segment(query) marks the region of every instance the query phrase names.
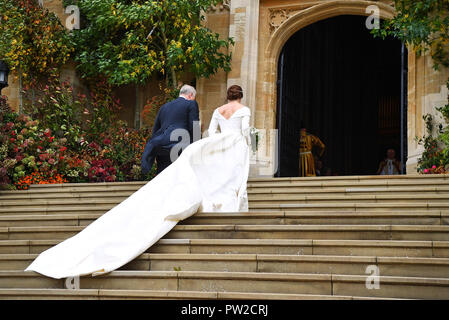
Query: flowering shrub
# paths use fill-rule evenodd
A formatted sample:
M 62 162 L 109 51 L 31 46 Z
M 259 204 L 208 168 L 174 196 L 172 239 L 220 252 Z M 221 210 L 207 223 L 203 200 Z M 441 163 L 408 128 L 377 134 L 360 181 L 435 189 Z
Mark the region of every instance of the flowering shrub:
M 67 156 L 66 161 L 65 174 L 69 182 L 75 183 L 86 182 L 88 178 L 88 174 L 90 167 L 90 163 L 80 155 L 75 153 L 71 153 Z
M 10 184 L 11 182 L 8 175 L 8 172 L 11 171 L 14 166 L 16 162 L 16 160 L 15 159 L 11 159 L 7 157 L 8 153 L 8 147 L 7 143 L 3 143 L 0 147 L 0 187 Z
M 24 181 L 29 181 L 24 178 L 35 172 L 39 172 L 47 177 L 54 176 L 61 169 L 65 166 L 64 160 L 67 148 L 64 144 L 68 141 L 64 138 L 60 139 L 56 139 L 51 130 L 40 128 L 38 119 L 33 121 L 31 117 L 24 115 L 19 115 L 13 112 L 8 108 L 4 107 L 0 117 L 4 120 L 0 126 L 1 145 L 0 154 L 2 182 L 18 185 L 24 185 Z
M 141 115 L 143 122 L 143 126 L 151 129 L 154 124 L 157 114 L 161 107 L 163 105 L 169 101 L 175 99 L 179 96 L 179 89 L 171 89 L 173 88 L 167 89 L 168 88 L 163 89 L 160 86 L 160 90 L 164 93 L 155 96 L 148 100 L 141 113 Z
M 113 165 L 111 160 L 107 159 L 105 160 L 96 160 L 92 161 L 91 166 L 88 173 L 89 180 L 93 182 L 112 182 L 116 181 L 116 175 L 117 171 Z
M 36 171 L 29 175 L 27 175 L 21 178 L 17 181 L 16 186 L 18 190 L 27 190 L 31 184 L 57 184 L 66 183 L 69 181 L 60 174 L 58 173 L 54 174 L 44 173 Z
M 60 110 L 55 112 L 60 117 L 73 117 L 73 123 L 79 123 L 79 126 L 71 126 L 67 121 L 67 127 L 54 126 L 48 128 L 53 124 L 45 118 L 46 113 L 39 113 L 36 108 L 34 114 L 43 120 L 37 120 L 28 115 L 19 115 L 10 109 L 5 98 L 1 98 L 0 106 L 0 185 L 11 185 L 18 189 L 26 189 L 30 184 L 53 183 L 64 183 L 130 181 L 148 180 L 155 176 L 155 169 L 145 177 L 141 172 L 140 161 L 150 130 L 138 130 L 127 128 L 126 123 L 109 119 L 105 120 L 109 127 L 100 131 L 96 125 L 92 123 L 85 125 L 74 114 L 70 114 Z M 49 112 L 52 108 L 46 105 L 46 101 L 55 108 L 62 105 L 62 101 L 71 101 L 70 99 L 64 100 L 65 92 L 72 93 L 68 86 L 54 87 L 55 91 L 54 101 L 50 98 L 45 98 L 36 104 Z M 104 107 L 108 104 L 98 96 L 94 100 Z M 83 114 L 84 119 L 91 119 L 93 113 Z M 67 120 L 55 117 L 55 122 L 63 123 Z M 50 96 L 53 87 L 49 86 L 47 91 Z M 81 108 L 91 107 L 80 103 Z M 99 109 L 93 112 L 98 115 Z M 109 117 L 107 112 L 104 117 Z M 67 103 L 68 109 L 71 103 Z M 70 132 L 70 128 L 75 129 Z
M 155 96 L 151 99 L 147 101 L 146 105 L 143 108 L 141 114 L 143 125 L 143 126 L 148 127 L 152 127 L 154 124 L 156 117 L 157 114 L 162 105 L 166 103 L 167 99 L 162 95 L 158 95 L 160 96 Z
M 90 84 L 90 92 L 89 99 L 85 103 L 83 114 L 87 117 L 85 131 L 91 135 L 96 136 L 104 132 L 107 132 L 110 128 L 116 124 L 117 119 L 117 115 L 121 108 L 120 100 L 114 96 L 112 88 L 103 77 Z
M 88 134 L 81 139 L 82 151 L 78 154 L 68 159 L 73 174 L 68 179 L 76 178 L 74 182 L 79 182 L 87 177 L 89 182 L 110 181 L 136 181 L 148 179 L 155 175 L 153 173 L 146 177 L 141 175 L 140 160 L 149 134 L 148 130 L 138 130 L 127 128 L 125 122 L 119 121 L 107 131 L 97 135 Z
M 418 161 L 418 172 L 426 174 L 440 174 L 449 173 L 449 157 L 445 156 L 445 153 L 442 145 L 444 145 L 440 139 L 433 136 L 433 130 L 434 126 L 433 117 L 428 114 L 423 116 L 426 126 L 427 135 L 418 140 L 418 143 L 424 147 L 424 150 L 421 157 Z M 439 132 L 441 133 L 443 129 L 443 125 L 439 125 Z
M 9 140 L 0 130 L 0 187 L 4 187 L 6 185 L 11 183 L 9 178 L 8 173 L 15 164 L 15 160 L 8 158 Z M 0 96 L 0 124 L 6 122 L 10 120 L 9 115 L 11 110 L 10 109 L 5 96 Z
M 109 158 L 113 160 L 117 164 L 118 170 L 118 181 L 140 180 L 140 160 L 149 134 L 148 130 L 138 130 L 126 128 L 125 123 L 119 121 L 118 124 L 114 129 L 110 131 L 110 135 L 105 137 L 102 141 L 105 151 Z
M 449 173 L 449 167 L 442 166 L 442 165 L 438 167 L 435 165 L 434 164 L 431 168 L 425 169 L 424 169 L 422 173 L 427 174 L 445 174 Z
M 80 94 L 75 95 L 71 86 L 68 81 L 61 82 L 58 77 L 49 77 L 46 81 L 45 85 L 39 83 L 25 86 L 24 91 L 25 111 L 33 118 L 39 120 L 40 126 L 51 130 L 56 138 L 66 138 L 68 147 L 75 150 L 82 133 L 83 118 L 82 117 L 81 106 L 86 104 L 87 100 L 85 96 Z

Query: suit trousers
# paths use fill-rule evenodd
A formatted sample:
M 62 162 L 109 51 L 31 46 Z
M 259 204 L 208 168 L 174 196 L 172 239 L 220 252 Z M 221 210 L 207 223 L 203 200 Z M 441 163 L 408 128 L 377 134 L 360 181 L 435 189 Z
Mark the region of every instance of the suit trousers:
M 170 149 L 168 149 L 162 148 L 158 153 L 156 156 L 157 174 L 161 173 L 164 170 L 170 165 L 172 164 L 170 157 Z

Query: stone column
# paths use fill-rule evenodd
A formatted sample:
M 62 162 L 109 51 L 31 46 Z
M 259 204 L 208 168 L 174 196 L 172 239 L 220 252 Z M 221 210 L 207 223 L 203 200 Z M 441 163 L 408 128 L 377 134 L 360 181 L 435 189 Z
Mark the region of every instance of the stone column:
M 433 60 L 428 54 L 424 56 L 417 56 L 415 52 L 409 49 L 408 62 L 409 62 L 408 83 L 408 151 L 407 174 L 417 174 L 417 164 L 424 150 L 423 146 L 417 143 L 416 137 L 420 138 L 427 134 L 423 116 L 427 114 L 432 115 L 434 122 L 434 136 L 438 136 L 438 123 L 444 123 L 444 120 L 436 109 L 447 104 L 448 91 L 445 84 L 449 75 L 449 70 L 444 68 L 439 71 L 434 70 L 433 65 Z
M 203 131 L 207 129 L 214 110 L 218 107 L 226 103 L 227 77 L 228 73 L 220 69 L 217 73 L 208 78 L 198 78 L 196 83 L 197 95 L 197 99 L 200 110 L 200 119 Z M 203 22 L 204 26 L 219 34 L 221 39 L 227 39 L 229 36 L 229 30 L 230 14 L 229 1 L 223 1 L 223 4 L 211 7 L 205 14 L 206 19 Z
M 227 83 L 228 87 L 232 85 L 237 84 L 243 88 L 244 96 L 242 103 L 248 106 L 252 111 L 252 123 L 254 124 L 256 106 L 257 102 L 256 92 L 257 72 L 258 46 L 259 7 L 259 0 L 230 0 L 230 22 L 229 35 L 235 40 L 235 44 L 232 49 L 233 55 L 232 66 L 232 70 L 229 74 Z

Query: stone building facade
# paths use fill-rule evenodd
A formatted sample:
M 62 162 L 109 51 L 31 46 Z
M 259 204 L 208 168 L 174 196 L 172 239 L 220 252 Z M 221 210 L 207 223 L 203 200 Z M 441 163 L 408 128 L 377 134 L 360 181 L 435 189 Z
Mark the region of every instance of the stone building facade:
M 224 0 L 223 4 L 210 9 L 205 22 L 207 26 L 224 37 L 233 37 L 236 43 L 231 49 L 233 54 L 232 69 L 229 73 L 221 72 L 209 79 L 197 79 L 198 100 L 200 107 L 200 115 L 205 128 L 214 109 L 226 101 L 226 88 L 233 84 L 242 85 L 245 95 L 243 103 L 252 108 L 252 126 L 261 129 L 276 129 L 277 91 L 277 72 L 279 56 L 283 47 L 290 37 L 303 28 L 322 20 L 341 15 L 370 16 L 367 7 L 375 4 L 379 9 L 380 18 L 385 19 L 391 18 L 395 12 L 391 1 L 335 0 Z M 416 141 L 415 137 L 423 135 L 425 130 L 423 115 L 429 113 L 437 116 L 436 107 L 446 104 L 448 95 L 445 84 L 449 74 L 448 70 L 435 71 L 432 66 L 432 59 L 428 56 L 418 56 L 409 49 L 408 58 L 408 98 L 407 125 L 408 149 L 407 172 L 411 174 L 416 173 L 416 164 L 423 150 Z M 121 88 L 120 93 L 128 109 L 122 116 L 132 122 L 135 111 L 135 88 Z M 66 16 L 60 0 L 44 0 L 44 5 L 54 12 L 65 22 Z M 18 93 L 17 84 L 11 76 L 11 85 L 3 91 L 9 98 L 12 105 L 18 107 Z M 145 88 L 140 88 L 142 94 L 140 104 L 156 90 L 151 84 Z M 67 66 L 65 73 L 75 85 L 80 85 L 72 66 Z M 274 144 L 267 142 L 266 148 L 262 148 L 265 155 L 266 165 L 270 160 Z M 264 154 L 258 158 L 263 162 Z
M 391 1 L 331 0 L 228 0 L 223 7 L 209 13 L 208 25 L 211 29 L 216 30 L 224 36 L 231 35 L 235 40 L 232 70 L 228 75 L 218 75 L 212 80 L 198 80 L 203 119 L 207 119 L 215 107 L 224 102 L 225 96 L 225 87 L 236 83 L 242 86 L 246 95 L 244 103 L 251 108 L 255 128 L 276 129 L 277 87 L 276 83 L 278 61 L 281 50 L 290 37 L 301 29 L 318 21 L 340 15 L 351 15 L 368 16 L 367 7 L 375 4 L 380 10 L 380 19 L 387 19 L 393 17 L 395 12 Z M 416 173 L 417 162 L 423 150 L 414 137 L 425 135 L 425 125 L 422 118 L 424 114 L 431 114 L 438 119 L 436 108 L 446 104 L 448 95 L 446 81 L 449 75 L 448 70 L 437 71 L 433 69 L 432 59 L 428 56 L 418 56 L 410 49 L 408 55 L 408 104 L 407 125 L 408 147 L 407 173 L 411 174 Z

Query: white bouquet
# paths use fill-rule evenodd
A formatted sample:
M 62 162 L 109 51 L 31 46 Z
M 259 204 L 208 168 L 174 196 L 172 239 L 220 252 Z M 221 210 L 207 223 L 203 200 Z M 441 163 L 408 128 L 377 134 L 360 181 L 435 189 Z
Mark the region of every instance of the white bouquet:
M 250 133 L 251 145 L 253 153 L 254 153 L 258 150 L 259 136 L 259 130 L 253 127 L 250 128 Z

